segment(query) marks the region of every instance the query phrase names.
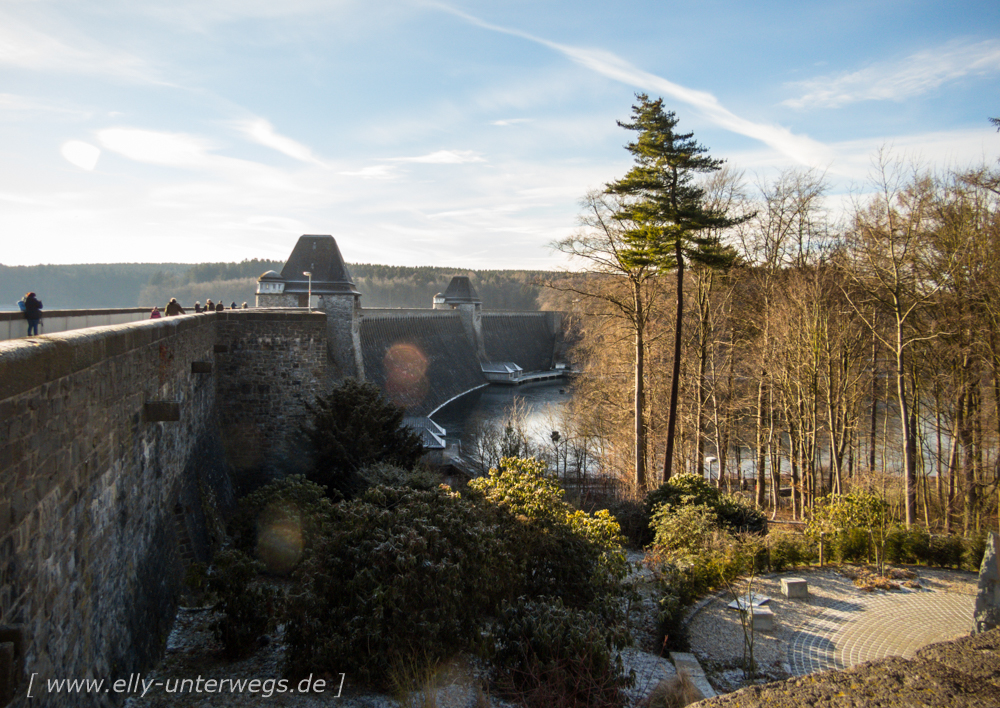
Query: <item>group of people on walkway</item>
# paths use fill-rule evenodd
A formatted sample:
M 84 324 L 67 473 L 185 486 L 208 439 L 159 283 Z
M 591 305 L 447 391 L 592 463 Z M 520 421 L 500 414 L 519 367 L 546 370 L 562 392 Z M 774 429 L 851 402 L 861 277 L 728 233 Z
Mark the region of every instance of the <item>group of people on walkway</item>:
M 182 315 L 186 313 L 183 307 L 177 302 L 176 298 L 172 298 L 162 314 L 159 308 L 154 306 L 149 319 L 157 319 L 164 315 L 169 316 Z M 221 301 L 216 304 L 209 298 L 204 306 L 197 300 L 194 306 L 194 313 L 213 312 L 221 312 L 228 308 Z M 249 309 L 248 303 L 244 302 L 238 307 L 234 300 L 228 309 Z
M 38 298 L 35 292 L 28 292 L 18 303 L 19 308 L 24 315 L 28 323 L 28 329 L 27 336 L 38 336 L 42 314 L 43 304 Z M 153 306 L 149 319 L 158 319 L 165 315 L 167 317 L 187 314 L 176 298 L 172 298 L 162 312 L 158 307 Z M 221 311 L 227 309 L 222 302 L 215 304 L 210 298 L 203 307 L 199 301 L 195 303 L 194 313 Z M 239 308 L 234 300 L 228 309 L 249 309 L 248 302 L 243 302 Z

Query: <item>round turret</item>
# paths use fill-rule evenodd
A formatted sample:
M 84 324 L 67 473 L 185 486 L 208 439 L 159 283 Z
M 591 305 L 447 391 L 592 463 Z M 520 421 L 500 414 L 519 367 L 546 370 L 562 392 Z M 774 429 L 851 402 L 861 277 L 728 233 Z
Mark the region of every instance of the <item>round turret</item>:
M 441 309 L 448 309 L 448 305 L 444 294 L 440 292 L 433 296 L 432 309 L 440 310 Z
M 284 290 L 285 282 L 281 275 L 273 270 L 269 270 L 261 275 L 258 279 L 257 294 L 281 294 Z

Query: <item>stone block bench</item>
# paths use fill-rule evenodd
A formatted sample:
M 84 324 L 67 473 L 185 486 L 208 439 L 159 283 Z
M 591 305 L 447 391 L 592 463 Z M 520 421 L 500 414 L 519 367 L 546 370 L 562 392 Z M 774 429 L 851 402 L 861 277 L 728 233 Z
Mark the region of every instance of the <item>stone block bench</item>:
M 772 631 L 774 628 L 774 614 L 772 610 L 768 608 L 760 606 L 755 606 L 751 608 L 751 622 L 754 631 Z
M 789 599 L 799 599 L 808 597 L 808 588 L 807 581 L 802 578 L 782 578 L 780 582 L 781 586 L 781 590 L 784 596 Z

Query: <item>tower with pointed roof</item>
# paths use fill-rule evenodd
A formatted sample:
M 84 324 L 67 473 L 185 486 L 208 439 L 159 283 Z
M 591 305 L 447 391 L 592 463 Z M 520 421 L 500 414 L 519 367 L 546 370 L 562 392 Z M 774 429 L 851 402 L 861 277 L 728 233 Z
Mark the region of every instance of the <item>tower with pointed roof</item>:
M 365 379 L 360 339 L 360 295 L 334 238 L 329 235 L 303 235 L 299 239 L 279 275 L 272 270 L 262 274 L 258 280 L 256 307 L 284 307 L 317 308 L 325 312 L 327 317 L 328 351 L 332 379 L 337 380 L 349 377 Z M 314 302 L 309 302 L 310 289 Z
M 482 303 L 468 276 L 454 276 L 442 296 L 434 296 L 434 309 L 458 310 L 467 336 L 474 344 L 478 356 L 481 362 L 487 361 L 485 350 L 482 326 Z

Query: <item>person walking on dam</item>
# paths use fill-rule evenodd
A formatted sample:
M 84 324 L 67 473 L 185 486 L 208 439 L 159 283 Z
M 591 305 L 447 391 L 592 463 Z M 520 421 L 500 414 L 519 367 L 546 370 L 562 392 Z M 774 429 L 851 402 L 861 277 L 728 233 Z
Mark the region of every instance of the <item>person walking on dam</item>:
M 34 292 L 30 292 L 26 294 L 24 303 L 24 315 L 28 322 L 28 336 L 38 336 L 38 329 L 43 305 Z
M 176 298 L 171 298 L 165 309 L 165 314 L 167 317 L 185 314 L 185 311 L 181 305 L 177 302 Z

